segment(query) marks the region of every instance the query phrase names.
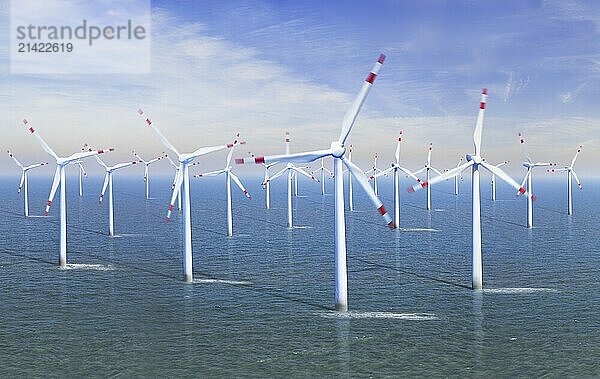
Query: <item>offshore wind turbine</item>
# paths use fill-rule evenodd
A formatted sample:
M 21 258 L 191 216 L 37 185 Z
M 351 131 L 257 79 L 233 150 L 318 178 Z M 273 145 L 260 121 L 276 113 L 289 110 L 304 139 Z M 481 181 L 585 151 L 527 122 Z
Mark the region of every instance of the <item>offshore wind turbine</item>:
M 8 155 L 12 158 L 22 171 L 20 183 L 18 189 L 18 193 L 21 193 L 21 189 L 23 189 L 24 201 L 24 213 L 25 217 L 29 217 L 28 193 L 28 174 L 29 170 L 49 164 L 46 162 L 40 163 L 24 166 L 19 162 L 10 150 L 7 150 Z
M 376 196 L 378 196 L 378 187 L 377 174 L 383 172 L 377 166 L 378 155 L 379 154 L 375 153 L 373 166 L 368 170 L 363 173 L 366 175 L 372 174 L 369 176 L 373 178 L 373 189 Z
M 428 151 L 427 160 L 425 166 L 419 170 L 414 172 L 415 175 L 419 174 L 422 172 L 426 172 L 426 178 L 425 182 L 430 183 L 430 171 L 434 170 L 433 171 L 439 175 L 442 175 L 442 173 L 431 165 L 432 143 L 428 144 Z M 426 192 L 426 209 L 431 211 L 431 187 L 427 185 Z M 417 181 L 419 183 L 422 181 L 418 178 Z M 448 172 L 456 170 L 455 169 L 448 171 Z
M 466 163 L 458 167 L 448 171 L 432 179 L 431 182 L 427 181 L 420 183 L 408 188 L 409 192 L 429 187 L 431 185 L 449 179 L 458 175 L 467 168 L 472 167 L 472 288 L 476 290 L 482 289 L 483 272 L 482 267 L 481 234 L 480 190 L 480 177 L 479 168 L 481 166 L 497 176 L 519 191 L 522 194 L 526 194 L 526 190 L 516 182 L 501 169 L 486 162 L 481 155 L 481 149 L 483 122 L 487 95 L 487 90 L 483 89 L 480 103 L 480 107 L 473 136 L 474 148 L 474 153 L 466 155 Z
M 280 162 L 273 162 L 269 164 L 267 164 L 263 163 L 262 165 L 264 169 L 264 180 L 263 178 L 262 186 L 265 191 L 265 201 L 266 209 L 270 209 L 270 183 L 269 168 L 279 163 Z M 255 155 L 253 153 L 249 153 L 252 158 L 255 158 Z
M 549 162 L 533 162 L 530 157 L 523 134 L 519 133 L 520 142 L 526 161 L 522 163 L 526 169 L 526 173 L 524 178 L 521 184 L 521 187 L 527 186 L 526 187 L 528 194 L 532 194 L 532 179 L 533 169 L 537 167 L 542 167 L 555 166 L 556 164 Z M 527 228 L 533 228 L 533 202 L 535 199 L 534 195 L 527 196 Z
M 132 153 L 139 161 L 140 162 L 144 164 L 144 173 L 145 191 L 145 195 L 146 199 L 149 199 L 149 181 L 150 183 L 149 176 L 149 166 L 154 163 L 162 159 L 168 155 L 164 152 L 159 156 L 150 160 L 146 161 L 139 156 L 136 152 L 137 151 L 133 150 Z
M 462 171 L 460 174 L 454 177 L 454 193 L 455 195 L 459 195 L 459 180 L 463 180 Z M 456 167 L 458 167 L 462 165 L 463 163 L 463 158 L 461 157 Z
M 491 180 L 491 200 L 494 201 L 496 200 L 496 177 L 494 173 L 492 173 Z M 509 161 L 504 161 L 494 166 L 498 168 L 508 164 L 511 162 Z
M 393 174 L 394 202 L 394 223 L 398 228 L 400 224 L 400 210 L 399 187 L 399 175 L 398 171 L 402 171 L 408 176 L 412 177 L 413 179 L 418 180 L 418 179 L 414 174 L 404 167 L 400 166 L 400 159 L 402 136 L 403 132 L 399 131 L 399 136 L 397 140 L 397 145 L 395 153 L 395 162 L 392 162 L 391 167 L 376 174 L 371 176 L 370 179 L 375 180 L 380 176 L 386 175 L 390 172 L 394 173 Z
M 288 161 L 285 168 L 284 168 L 272 176 L 265 182 L 262 184 L 266 186 L 270 182 L 287 173 L 287 228 L 293 228 L 293 216 L 292 193 L 292 187 L 294 175 L 298 173 L 318 182 L 316 178 L 299 167 L 295 166 L 292 162 Z M 289 132 L 286 132 L 285 137 L 285 155 L 281 156 L 286 156 L 290 155 L 290 137 Z M 256 163 L 274 164 L 279 162 L 275 160 L 268 162 L 258 162 Z M 245 159 L 241 159 L 243 163 Z M 254 160 L 259 159 L 255 157 Z
M 238 177 L 232 173 L 231 159 L 235 148 L 238 144 L 245 144 L 245 141 L 239 141 L 239 133 L 238 133 L 227 156 L 225 167 L 223 169 L 195 175 L 195 177 L 202 177 L 217 176 L 223 174 L 227 175 L 226 176 L 227 211 L 227 223 L 228 235 L 230 238 L 233 234 L 232 217 L 232 207 L 231 184 L 231 179 L 236 184 L 247 198 L 251 199 L 250 195 Z
M 320 161 L 321 166 L 315 170 L 311 172 L 311 175 L 315 175 L 313 174 L 318 173 L 320 174 L 321 190 L 321 195 L 325 195 L 325 173 L 326 171 L 329 175 L 329 176 L 333 178 L 333 173 L 324 166 L 324 159 L 323 157 Z
M 172 198 L 171 198 L 167 213 L 166 220 L 169 221 L 173 208 L 176 197 L 182 192 L 183 200 L 183 215 L 182 219 L 184 236 L 183 257 L 183 262 L 184 280 L 187 282 L 193 282 L 193 259 L 191 229 L 191 211 L 190 196 L 189 173 L 189 167 L 196 158 L 214 152 L 233 147 L 233 144 L 229 144 L 200 148 L 190 153 L 180 153 L 167 139 L 154 124 L 146 114 L 139 108 L 138 113 L 144 120 L 147 125 L 152 128 L 165 148 L 166 148 L 176 155 L 179 163 L 179 167 L 176 173 L 174 182 Z
M 343 171 L 344 164 L 367 194 L 390 228 L 395 228 L 394 222 L 389 215 L 369 184 L 367 179 L 360 168 L 348 160 L 345 144 L 360 110 L 384 61 L 385 57 L 382 53 L 363 84 L 361 89 L 343 120 L 341 131 L 339 138 L 333 141 L 328 149 L 298 153 L 273 156 L 256 157 L 252 160 L 247 158 L 236 159 L 236 164 L 253 163 L 260 164 L 274 162 L 304 163 L 313 162 L 324 157 L 332 157 L 334 162 L 334 191 L 335 197 L 334 234 L 335 298 L 335 308 L 339 311 L 347 311 L 348 307 L 347 290 L 347 276 L 346 253 L 344 188 Z
M 95 157 L 97 161 L 105 170 L 105 176 L 103 184 L 101 193 L 99 199 L 99 203 L 102 204 L 105 192 L 108 186 L 108 205 L 109 227 L 109 236 L 114 238 L 114 213 L 113 190 L 113 175 L 114 171 L 122 169 L 142 162 L 143 161 L 132 161 L 121 163 L 111 166 L 106 165 L 97 155 Z
M 59 225 L 59 263 L 60 267 L 66 267 L 67 261 L 67 254 L 66 249 L 67 239 L 66 216 L 67 218 L 66 207 L 66 182 L 65 167 L 70 164 L 88 157 L 97 155 L 109 151 L 113 151 L 113 148 L 102 150 L 91 150 L 72 154 L 67 157 L 59 157 L 42 138 L 29 123 L 27 119 L 23 119 L 23 123 L 30 133 L 35 137 L 42 148 L 45 151 L 55 159 L 57 165 L 49 197 L 45 211 L 45 215 L 48 215 L 49 210 L 59 185 L 60 185 L 60 202 Z
M 570 164 L 560 169 L 551 169 L 547 171 L 552 173 L 561 172 L 567 172 L 567 211 L 568 215 L 572 215 L 573 210 L 572 199 L 572 182 L 574 178 L 580 190 L 584 189 L 583 188 L 579 179 L 573 167 L 583 146 L 579 146 Z

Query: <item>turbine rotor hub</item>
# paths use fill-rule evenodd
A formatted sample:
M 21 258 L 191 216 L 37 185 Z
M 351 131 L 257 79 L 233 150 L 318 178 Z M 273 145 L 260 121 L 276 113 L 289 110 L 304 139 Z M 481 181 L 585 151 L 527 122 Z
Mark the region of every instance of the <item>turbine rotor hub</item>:
M 346 150 L 345 149 L 343 145 L 336 141 L 335 141 L 331 143 L 331 149 L 333 157 L 337 158 L 341 158 L 345 153 Z

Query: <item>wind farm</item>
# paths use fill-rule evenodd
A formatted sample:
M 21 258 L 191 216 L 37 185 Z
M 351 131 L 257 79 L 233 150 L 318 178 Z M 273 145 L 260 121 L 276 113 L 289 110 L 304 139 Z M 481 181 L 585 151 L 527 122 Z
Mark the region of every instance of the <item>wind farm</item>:
M 594 299 L 599 297 L 600 185 L 597 163 L 600 145 L 595 90 L 595 42 L 600 33 L 594 25 L 600 6 L 581 0 L 482 4 L 470 2 L 374 2 L 370 3 L 218 2 L 52 2 L 42 5 L 25 0 L 0 8 L 10 46 L 2 51 L 0 132 L 6 153 L 0 161 L 0 248 L 2 377 L 458 377 L 598 377 L 598 313 Z M 49 41 L 19 40 L 19 25 L 77 25 L 81 20 L 95 38 Z M 132 35 L 110 38 L 110 31 L 130 22 Z M 57 42 L 58 51 L 40 52 L 40 43 Z

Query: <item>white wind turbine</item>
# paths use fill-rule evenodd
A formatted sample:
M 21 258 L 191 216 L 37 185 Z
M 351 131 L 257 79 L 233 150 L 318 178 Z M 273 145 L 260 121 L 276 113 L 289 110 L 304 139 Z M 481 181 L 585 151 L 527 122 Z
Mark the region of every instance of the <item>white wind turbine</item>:
M 333 173 L 324 166 L 324 159 L 323 157 L 320 161 L 321 166 L 315 170 L 311 172 L 311 175 L 314 175 L 316 173 L 320 173 L 321 191 L 321 195 L 325 195 L 325 172 L 327 172 L 331 178 L 332 176 L 333 178 Z
M 494 173 L 492 173 L 491 180 L 491 200 L 494 201 L 496 200 L 496 177 Z M 510 163 L 510 161 L 504 161 L 494 166 L 498 168 L 506 165 Z
M 22 172 L 20 183 L 18 189 L 19 194 L 23 188 L 24 200 L 24 213 L 25 217 L 29 217 L 28 194 L 28 174 L 29 170 L 49 164 L 47 162 L 39 163 L 27 166 L 23 166 L 16 158 L 11 151 L 7 150 L 8 155 L 12 158 L 17 165 L 21 168 Z
M 459 195 L 459 181 L 462 180 L 463 180 L 462 171 L 460 174 L 454 177 L 454 193 L 455 195 Z M 456 167 L 458 167 L 462 165 L 463 163 L 463 158 L 461 157 Z
M 530 157 L 525 141 L 523 134 L 519 133 L 520 142 L 526 160 L 523 164 L 527 171 L 523 180 L 520 186 L 526 188 L 528 193 L 531 194 L 533 193 L 532 186 L 532 177 L 533 169 L 537 167 L 542 167 L 555 166 L 555 163 L 545 162 L 533 162 Z M 533 228 L 533 202 L 536 198 L 532 195 L 527 197 L 527 228 Z
M 122 169 L 142 162 L 140 161 L 132 161 L 121 163 L 111 166 L 106 165 L 98 156 L 94 156 L 98 162 L 105 170 L 105 176 L 103 184 L 101 193 L 99 199 L 100 205 L 103 201 L 104 195 L 108 186 L 108 205 L 109 227 L 109 236 L 114 238 L 114 213 L 113 190 L 113 175 L 114 171 Z
M 293 162 L 313 162 L 324 157 L 332 157 L 334 161 L 334 179 L 335 211 L 334 215 L 335 225 L 334 229 L 335 261 L 335 310 L 346 311 L 348 307 L 347 292 L 346 240 L 345 235 L 345 212 L 342 164 L 346 166 L 367 194 L 385 220 L 389 228 L 395 228 L 394 223 L 381 202 L 374 193 L 361 169 L 348 160 L 346 153 L 345 143 L 360 110 L 384 61 L 385 57 L 382 53 L 365 81 L 360 91 L 343 120 L 341 132 L 339 138 L 331 143 L 330 148 L 322 150 L 274 156 L 256 157 L 252 160 L 246 158 L 236 159 L 236 163 L 241 164 L 248 163 Z
M 472 167 L 472 288 L 478 290 L 482 289 L 483 272 L 482 267 L 481 236 L 480 192 L 480 180 L 479 167 L 481 166 L 497 176 L 519 191 L 520 194 L 526 194 L 526 190 L 516 182 L 501 169 L 486 162 L 480 154 L 481 149 L 483 122 L 486 102 L 487 90 L 483 88 L 481 99 L 479 112 L 473 136 L 474 146 L 474 155 L 466 155 L 466 163 L 458 167 L 448 171 L 428 181 L 416 184 L 408 189 L 411 192 L 451 178 L 460 174 L 465 168 Z
M 281 176 L 287 172 L 287 228 L 293 228 L 293 219 L 292 190 L 294 175 L 298 173 L 318 182 L 318 179 L 305 171 L 300 167 L 295 166 L 293 163 L 288 161 L 285 168 L 281 170 L 269 178 L 263 185 L 265 185 Z M 286 132 L 285 139 L 286 144 L 285 147 L 286 156 L 290 155 L 290 137 L 289 132 Z M 278 161 L 274 160 L 269 162 L 256 162 L 259 163 L 264 163 L 270 165 L 278 163 Z M 255 161 L 260 158 L 254 158 Z M 245 159 L 241 159 L 242 163 Z
M 373 178 L 373 189 L 376 196 L 378 196 L 378 187 L 377 174 L 381 173 L 382 171 L 377 166 L 378 155 L 379 154 L 375 153 L 373 166 L 368 170 L 363 173 Z
M 66 184 L 65 167 L 68 165 L 85 158 L 103 153 L 107 151 L 113 151 L 114 149 L 88 151 L 75 153 L 67 157 L 59 157 L 30 125 L 27 119 L 23 119 L 23 123 L 30 133 L 36 138 L 42 149 L 55 158 L 57 166 L 54 177 L 49 197 L 45 211 L 45 215 L 48 215 L 49 210 L 58 187 L 60 184 L 60 203 L 59 224 L 59 263 L 60 267 L 65 267 L 67 263 L 67 255 L 66 246 L 67 242 L 66 213 Z
M 397 228 L 400 224 L 400 209 L 399 186 L 399 175 L 398 171 L 402 171 L 408 176 L 412 177 L 413 179 L 418 180 L 418 179 L 414 174 L 404 167 L 400 166 L 400 159 L 402 136 L 403 132 L 399 131 L 399 136 L 397 140 L 397 145 L 395 153 L 395 162 L 392 162 L 391 167 L 374 175 L 369 178 L 375 180 L 381 176 L 386 175 L 390 172 L 393 172 L 394 203 L 394 222 Z
M 217 176 L 223 174 L 227 175 L 226 176 L 227 211 L 227 223 L 228 235 L 230 238 L 233 234 L 232 217 L 232 207 L 231 184 L 231 180 L 233 180 L 247 198 L 251 199 L 250 195 L 238 177 L 230 171 L 232 171 L 231 160 L 234 149 L 238 144 L 245 144 L 245 141 L 239 141 L 239 133 L 238 133 L 232 147 L 227 155 L 226 164 L 223 169 L 195 175 L 195 177 L 202 177 Z
M 168 156 L 163 151 L 162 155 L 159 156 L 150 160 L 146 161 L 139 156 L 136 152 L 135 149 L 132 153 L 139 161 L 140 162 L 144 164 L 144 173 L 145 191 L 145 195 L 146 199 L 149 199 L 149 181 L 150 183 L 149 174 L 149 166 L 154 163 Z
M 442 175 L 442 173 L 431 165 L 432 143 L 428 144 L 428 154 L 426 164 L 424 167 L 419 170 L 414 172 L 415 175 L 425 171 L 426 175 L 426 182 L 430 184 L 430 171 L 434 170 L 433 171 L 439 175 Z M 427 185 L 426 204 L 426 209 L 431 211 L 431 187 Z M 422 182 L 419 178 L 416 182 Z M 454 169 L 447 172 L 455 171 L 457 169 Z
M 551 169 L 547 171 L 552 173 L 561 172 L 567 172 L 567 211 L 568 215 L 571 215 L 573 210 L 572 199 L 572 180 L 575 180 L 580 190 L 584 189 L 583 188 L 577 175 L 573 167 L 578 157 L 578 156 L 582 149 L 582 146 L 579 146 L 569 166 L 565 166 L 564 168 L 558 169 Z
M 270 180 L 269 169 L 273 166 L 279 163 L 277 162 L 272 162 L 274 163 L 267 164 L 263 163 L 262 165 L 264 169 L 264 180 L 263 178 L 262 186 L 265 191 L 265 199 L 266 209 L 270 209 Z M 252 153 L 249 153 L 252 158 L 256 156 Z
M 214 152 L 233 147 L 233 144 L 229 144 L 210 147 L 206 147 L 200 148 L 191 153 L 180 153 L 154 125 L 150 118 L 146 114 L 139 108 L 138 113 L 144 120 L 148 126 L 152 128 L 163 145 L 165 147 L 176 155 L 179 162 L 179 167 L 176 173 L 173 188 L 173 192 L 167 212 L 166 220 L 169 221 L 177 195 L 182 191 L 183 199 L 183 218 L 182 216 L 184 238 L 183 257 L 184 280 L 187 282 L 193 282 L 193 263 L 191 229 L 191 213 L 190 196 L 189 173 L 189 167 L 196 158 Z

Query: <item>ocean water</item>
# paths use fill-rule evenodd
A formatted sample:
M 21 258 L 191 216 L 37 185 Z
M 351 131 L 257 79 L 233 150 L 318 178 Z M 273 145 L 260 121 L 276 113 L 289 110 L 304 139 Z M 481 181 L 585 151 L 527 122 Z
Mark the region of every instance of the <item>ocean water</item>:
M 301 180 L 294 218 L 297 228 L 286 229 L 285 181 L 273 183 L 271 211 L 264 210 L 264 193 L 257 178 L 245 178 L 252 200 L 233 189 L 234 237 L 226 237 L 224 178 L 192 180 L 192 210 L 195 283 L 182 283 L 182 252 L 181 219 L 177 211 L 171 223 L 164 222 L 172 178 L 151 177 L 152 200 L 145 200 L 142 178 L 115 175 L 116 238 L 107 237 L 107 204 L 97 204 L 102 177 L 86 178 L 84 197 L 78 197 L 76 177 L 68 177 L 68 269 L 57 268 L 58 234 L 58 201 L 48 217 L 22 217 L 22 197 L 16 193 L 19 176 L 0 178 L 2 209 L 0 227 L 0 376 L 185 377 L 198 376 L 255 377 L 440 376 L 463 377 L 600 377 L 600 275 L 598 214 L 600 210 L 600 181 L 585 181 L 585 191 L 574 190 L 574 216 L 566 216 L 565 183 L 557 179 L 536 181 L 535 229 L 525 229 L 525 201 L 501 183 L 498 187 L 498 201 L 490 202 L 488 179 L 482 179 L 482 204 L 484 291 L 470 291 L 470 184 L 467 176 L 457 198 L 451 180 L 432 189 L 433 212 L 424 210 L 425 193 L 401 193 L 401 230 L 389 231 L 359 188 L 354 188 L 356 212 L 346 212 L 350 313 L 338 313 L 333 310 L 333 196 L 319 194 L 319 185 Z M 30 213 L 41 216 L 52 178 L 30 178 Z M 389 210 L 393 210 L 391 181 L 380 181 L 380 195 Z M 332 192 L 332 180 L 327 181 L 327 191 Z

